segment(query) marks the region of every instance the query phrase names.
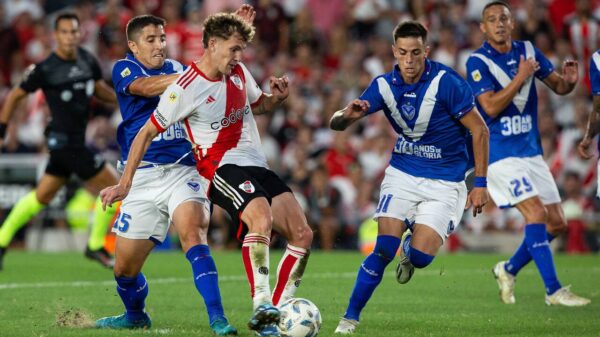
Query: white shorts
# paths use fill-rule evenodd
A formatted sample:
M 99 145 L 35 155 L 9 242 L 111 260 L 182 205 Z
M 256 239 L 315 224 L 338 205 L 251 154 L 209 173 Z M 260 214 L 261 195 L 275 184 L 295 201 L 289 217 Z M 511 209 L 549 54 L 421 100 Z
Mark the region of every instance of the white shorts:
M 175 209 L 181 204 L 187 201 L 194 201 L 204 204 L 206 212 L 209 212 L 210 204 L 206 195 L 208 181 L 199 175 L 193 166 L 175 165 L 169 168 L 150 168 L 138 169 L 135 174 L 130 191 L 127 197 L 123 200 L 118 217 L 112 229 L 118 236 L 131 239 L 149 239 L 158 244 L 164 242 Z
M 492 164 L 488 168 L 488 191 L 494 202 L 498 207 L 503 208 L 512 207 L 525 200 L 538 195 L 544 205 L 559 203 L 561 202 L 560 196 L 555 182 L 551 173 L 547 165 L 540 154 L 539 156 L 521 158 L 517 157 L 512 157 L 503 159 Z
M 373 219 L 388 217 L 402 220 L 409 224 L 423 224 L 435 230 L 444 241 L 458 226 L 462 217 L 467 198 L 467 190 L 464 182 L 455 182 L 417 177 L 410 175 L 390 166 L 385 171 L 385 176 L 381 186 L 380 199 Z

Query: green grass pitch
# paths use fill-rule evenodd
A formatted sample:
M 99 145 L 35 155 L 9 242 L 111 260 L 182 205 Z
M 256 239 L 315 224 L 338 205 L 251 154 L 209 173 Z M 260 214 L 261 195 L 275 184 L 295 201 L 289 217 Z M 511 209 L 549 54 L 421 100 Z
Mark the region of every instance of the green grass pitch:
M 356 335 L 373 337 L 394 336 L 600 336 L 600 258 L 596 256 L 556 256 L 558 275 L 564 285 L 573 284 L 574 293 L 592 298 L 592 305 L 580 308 L 548 307 L 544 304 L 543 285 L 533 265 L 529 265 L 519 274 L 516 290 L 517 304 L 509 305 L 500 304 L 496 283 L 491 274 L 492 265 L 506 256 L 465 254 L 439 256 L 426 270 L 417 270 L 412 280 L 406 285 L 397 284 L 394 277 L 395 263 L 389 266 L 384 279 L 364 311 Z M 153 320 L 153 327 L 148 331 L 102 331 L 84 326 L 100 317 L 123 313 L 122 305 L 115 291 L 115 284 L 110 270 L 105 270 L 76 253 L 47 254 L 10 251 L 6 257 L 4 270 L 0 272 L 0 337 L 32 336 L 211 336 L 204 307 L 191 279 L 191 268 L 182 253 L 153 253 L 143 268 L 150 287 L 146 307 Z M 297 296 L 311 299 L 320 309 L 324 320 L 320 336 L 332 336 L 336 325 L 346 306 L 357 269 L 363 257 L 357 253 L 328 253 L 314 252 Z M 245 326 L 251 312 L 249 292 L 239 252 L 214 252 L 214 257 L 219 268 L 221 292 L 226 313 L 243 336 L 254 336 Z M 277 251 L 270 256 L 273 275 L 281 253 Z

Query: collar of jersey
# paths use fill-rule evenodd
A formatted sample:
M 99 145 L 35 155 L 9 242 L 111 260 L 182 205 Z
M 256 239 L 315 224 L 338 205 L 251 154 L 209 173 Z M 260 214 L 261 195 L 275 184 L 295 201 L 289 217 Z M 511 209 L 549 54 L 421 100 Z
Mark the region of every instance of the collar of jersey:
M 514 41 L 511 42 L 511 48 L 508 52 L 504 53 L 502 53 L 493 48 L 486 40 L 483 44 L 483 47 L 489 55 L 494 56 L 499 56 L 506 55 L 510 53 L 514 50 L 516 50 L 517 46 L 516 42 Z
M 426 82 L 431 78 L 432 72 L 432 64 L 430 60 L 426 58 L 425 63 L 425 69 L 420 78 L 418 82 L 412 84 L 408 84 L 404 82 L 398 65 L 396 64 L 392 73 L 392 84 L 399 86 L 413 86 L 421 82 Z

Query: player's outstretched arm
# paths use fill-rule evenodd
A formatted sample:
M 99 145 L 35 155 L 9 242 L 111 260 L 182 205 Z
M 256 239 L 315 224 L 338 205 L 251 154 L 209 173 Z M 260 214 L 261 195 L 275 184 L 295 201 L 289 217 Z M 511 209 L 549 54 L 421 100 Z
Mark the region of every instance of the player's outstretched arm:
M 473 217 L 482 212 L 483 208 L 489 199 L 487 188 L 487 181 L 486 181 L 489 156 L 489 131 L 485 122 L 475 107 L 472 110 L 463 116 L 460 120 L 463 125 L 471 132 L 473 141 L 473 149 L 475 165 L 475 186 L 470 192 L 467 199 L 466 209 L 473 207 Z
M 343 131 L 349 126 L 356 121 L 365 116 L 369 109 L 370 105 L 368 101 L 364 100 L 355 99 L 347 105 L 344 109 L 336 111 L 333 115 L 330 121 L 330 128 L 337 131 Z
M 517 74 L 513 79 L 508 86 L 501 90 L 496 92 L 492 91 L 485 92 L 477 97 L 478 101 L 481 105 L 487 115 L 493 118 L 497 117 L 501 112 L 505 110 L 512 101 L 525 81 L 530 77 L 534 75 L 536 71 L 540 68 L 539 63 L 532 58 L 526 59 L 521 56 Z
M 103 80 L 96 80 L 95 85 L 94 96 L 103 101 L 107 103 L 115 104 L 117 103 L 116 94 L 112 88 Z
M 577 61 L 571 60 L 564 60 L 562 67 L 562 74 L 560 74 L 556 71 L 554 71 L 543 80 L 546 85 L 557 94 L 561 95 L 565 95 L 571 92 L 575 87 L 577 83 L 578 79 L 578 65 Z
M 158 96 L 162 94 L 166 89 L 169 85 L 176 81 L 180 74 L 176 73 L 178 74 L 160 75 L 145 77 L 141 77 L 136 79 L 129 85 L 127 89 L 130 94 L 133 95 L 150 98 Z
M 252 109 L 253 115 L 258 115 L 272 112 L 279 105 L 288 97 L 289 93 L 289 80 L 287 76 L 285 76 L 278 78 L 271 76 L 269 82 L 271 94 L 263 93 L 264 97 L 261 100 L 260 104 Z
M 107 205 L 111 206 L 114 202 L 122 200 L 127 196 L 132 184 L 132 182 L 135 172 L 151 143 L 153 138 L 159 134 L 157 127 L 149 119 L 144 126 L 140 129 L 133 142 L 128 156 L 126 165 L 123 174 L 120 179 L 119 184 L 105 188 L 99 193 L 102 200 L 103 209 L 106 209 Z
M 589 115 L 586 131 L 584 136 L 582 140 L 578 145 L 578 152 L 581 158 L 586 159 L 591 159 L 593 156 L 593 154 L 589 152 L 590 146 L 592 145 L 592 141 L 595 136 L 600 133 L 600 96 L 595 95 L 593 98 L 593 108 Z
M 26 97 L 28 93 L 20 87 L 18 86 L 12 89 L 7 96 L 7 97 L 0 113 L 0 148 L 2 147 L 8 124 L 17 105 L 22 99 Z

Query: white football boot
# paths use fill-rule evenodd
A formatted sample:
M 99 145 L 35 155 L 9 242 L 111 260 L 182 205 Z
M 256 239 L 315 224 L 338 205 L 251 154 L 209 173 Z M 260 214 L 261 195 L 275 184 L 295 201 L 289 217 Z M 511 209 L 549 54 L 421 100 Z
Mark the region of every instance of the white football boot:
M 495 277 L 499 287 L 499 292 L 501 301 L 506 304 L 515 304 L 514 289 L 515 281 L 515 276 L 514 276 L 506 271 L 505 268 L 506 261 L 499 261 L 492 270 L 494 277 Z
M 343 318 L 342 317 L 334 333 L 337 334 L 352 334 L 354 333 L 356 328 L 359 324 L 359 322 L 355 320 Z
M 548 305 L 559 305 L 571 307 L 580 306 L 584 306 L 590 304 L 592 300 L 578 296 L 572 293 L 569 285 L 561 288 L 552 294 L 545 296 L 545 303 Z

